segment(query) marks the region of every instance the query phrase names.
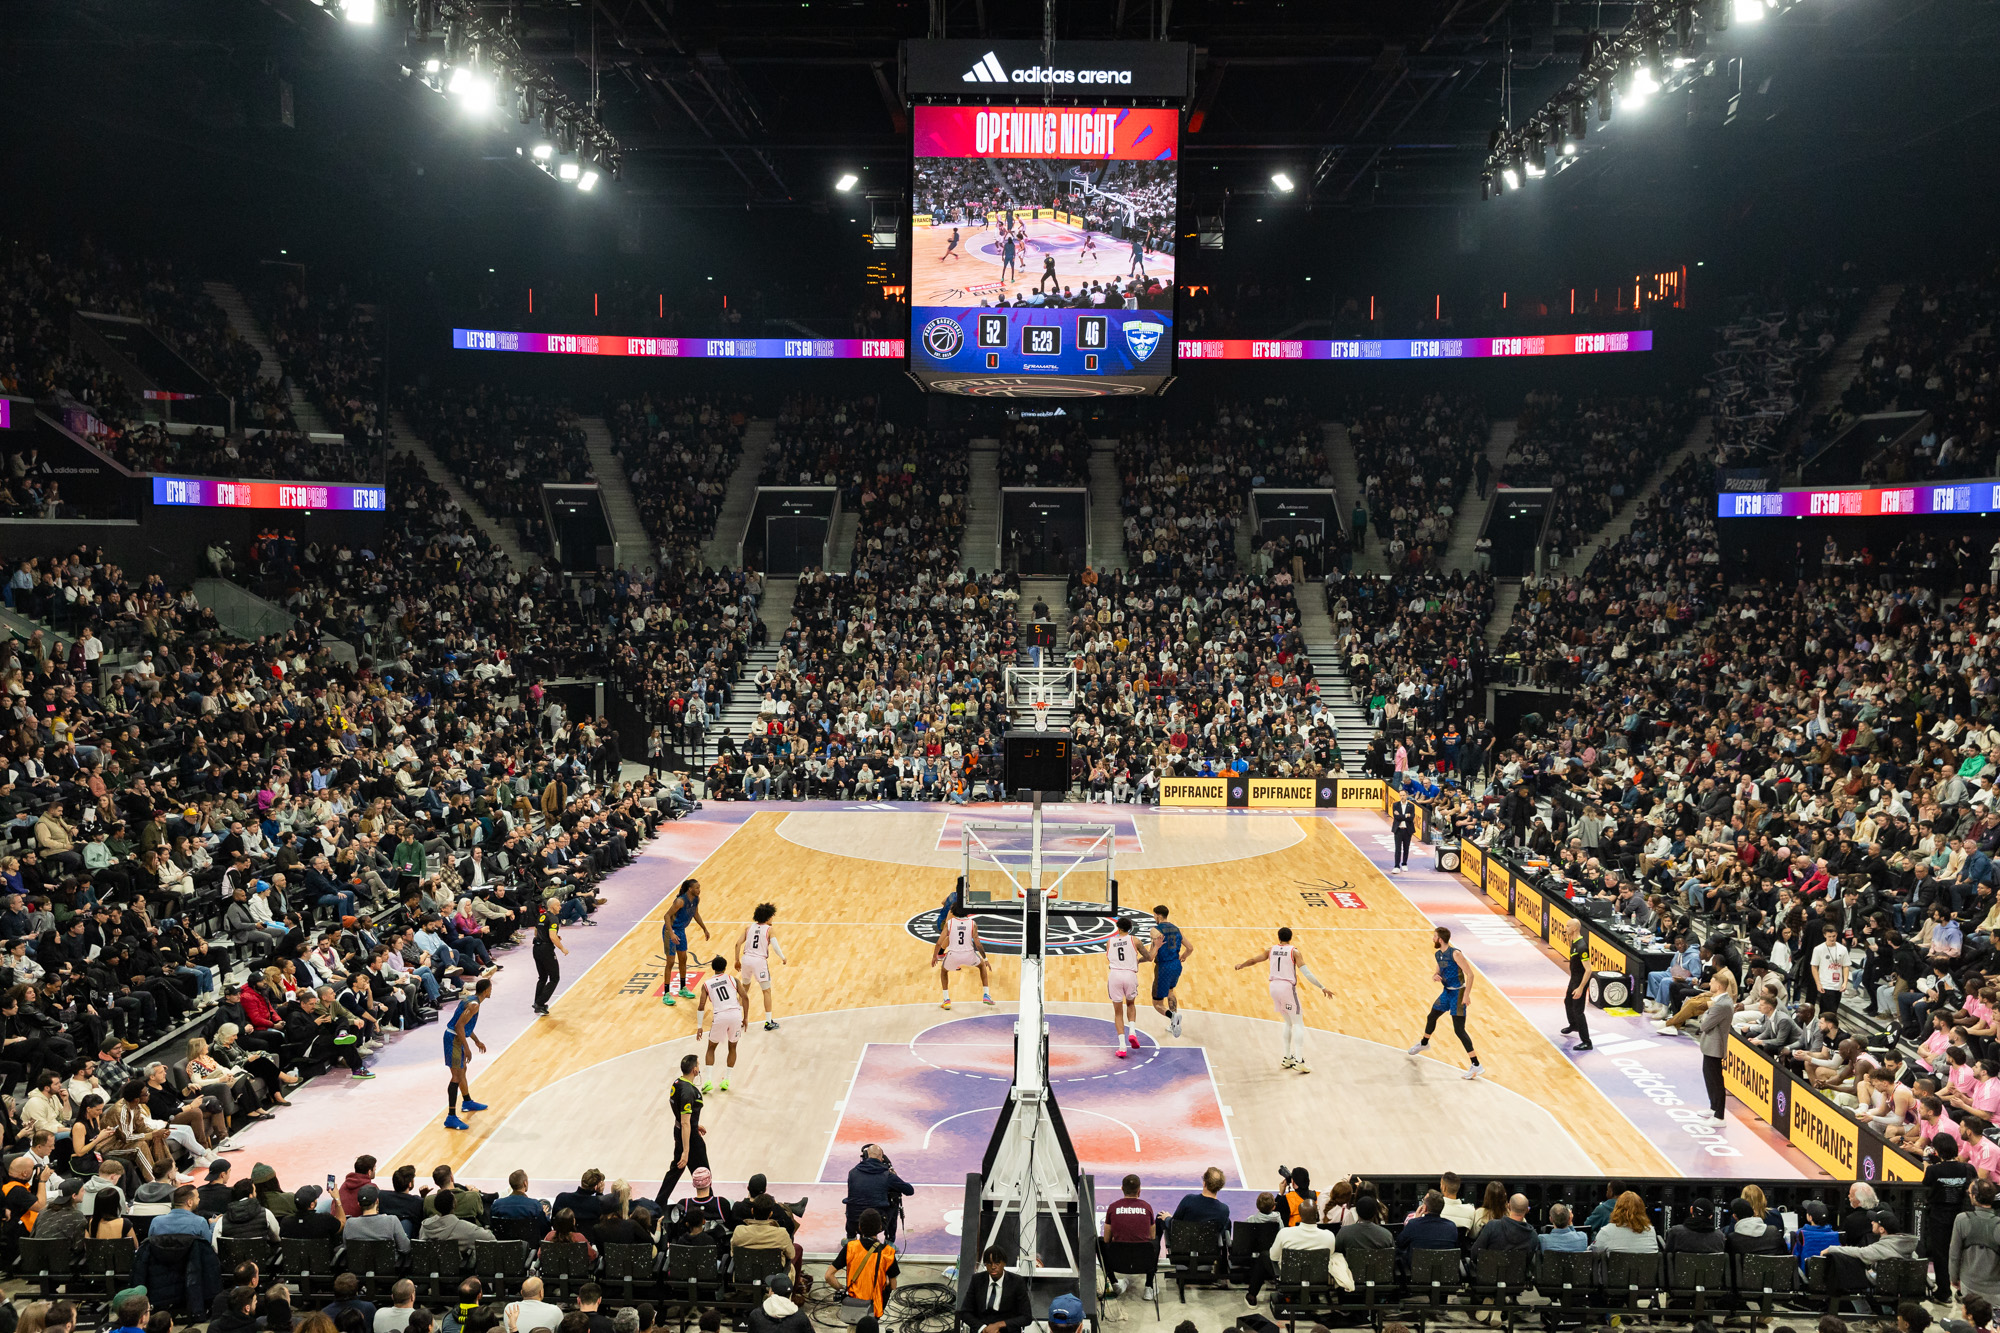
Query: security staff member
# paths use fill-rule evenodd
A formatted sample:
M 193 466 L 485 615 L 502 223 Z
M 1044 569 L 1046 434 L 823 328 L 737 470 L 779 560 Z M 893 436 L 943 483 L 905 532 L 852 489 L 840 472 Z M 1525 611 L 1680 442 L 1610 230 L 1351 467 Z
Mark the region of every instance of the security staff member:
M 704 1139 L 706 1131 L 698 1124 L 703 1102 L 700 1088 L 691 1078 L 700 1066 L 700 1055 L 690 1052 L 680 1062 L 680 1076 L 673 1085 L 670 1095 L 670 1108 L 674 1123 L 674 1153 L 673 1164 L 663 1180 L 656 1201 L 656 1214 L 665 1218 L 672 1193 L 684 1171 L 710 1166 Z
M 567 951 L 559 932 L 560 895 L 550 894 L 538 915 L 533 946 L 533 956 L 537 972 L 537 982 L 533 1006 L 534 1013 L 545 1015 L 549 1013 L 549 1002 L 559 983 L 560 971 L 556 956 L 559 949 L 566 956 Z
M 1394 841 L 1394 873 L 1400 873 L 1408 864 L 1410 847 L 1416 823 L 1416 808 L 1414 803 L 1405 797 L 1396 801 L 1392 807 L 1392 833 Z
M 1572 942 L 1570 952 L 1571 972 L 1568 986 L 1565 992 L 1565 1010 L 1569 1025 L 1561 1030 L 1564 1035 L 1576 1034 L 1579 1038 L 1572 1049 L 1578 1051 L 1587 1051 L 1594 1048 L 1588 1030 L 1586 996 L 1589 974 L 1587 932 L 1580 929 Z

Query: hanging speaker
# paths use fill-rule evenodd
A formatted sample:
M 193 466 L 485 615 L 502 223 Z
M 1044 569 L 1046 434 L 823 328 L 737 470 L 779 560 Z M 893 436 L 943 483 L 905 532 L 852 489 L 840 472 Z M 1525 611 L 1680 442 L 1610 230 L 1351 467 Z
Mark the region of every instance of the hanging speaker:
M 1633 992 L 1628 974 L 1614 971 L 1599 971 L 1592 974 L 1587 993 L 1591 1003 L 1601 1009 L 1626 1008 Z

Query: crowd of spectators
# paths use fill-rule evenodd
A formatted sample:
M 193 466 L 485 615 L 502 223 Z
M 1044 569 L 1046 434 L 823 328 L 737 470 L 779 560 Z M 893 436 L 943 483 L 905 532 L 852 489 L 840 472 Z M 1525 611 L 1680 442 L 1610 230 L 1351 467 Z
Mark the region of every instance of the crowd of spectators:
M 641 518 L 668 563 L 698 563 L 701 543 L 713 537 L 730 477 L 741 458 L 743 430 L 750 411 L 746 402 L 725 395 L 692 393 L 678 396 L 649 394 L 637 400 L 616 402 L 604 416 L 633 488 Z
M 1674 396 L 1563 395 L 1551 392 L 1530 392 L 1518 417 L 1518 432 L 1502 466 L 1501 483 L 1513 487 L 1550 487 L 1553 491 L 1553 514 L 1549 521 L 1549 545 L 1557 563 L 1579 551 L 1686 437 L 1696 415 L 1692 398 Z
M 1341 499 L 1360 506 L 1363 518 L 1352 525 L 1358 546 L 1371 526 L 1382 545 L 1387 567 L 1393 573 L 1408 568 L 1435 569 L 1451 534 L 1456 508 L 1476 475 L 1484 494 L 1490 485 L 1485 458 L 1487 423 L 1484 410 L 1475 395 L 1432 393 L 1414 401 L 1355 405 L 1347 412 L 1347 429 L 1355 457 L 1363 495 Z
M 1733 317 L 1718 330 L 1713 369 L 1706 376 L 1718 458 L 1722 466 L 1760 466 L 1775 462 L 1790 442 L 1792 428 L 1815 381 L 1859 309 L 1863 295 L 1850 266 L 1823 280 L 1800 284 L 1775 283 L 1765 290 L 1741 296 L 1732 301 Z M 1823 435 L 1831 426 L 1823 422 L 1818 425 Z
M 553 401 L 482 384 L 469 387 L 415 386 L 405 389 L 401 403 L 414 429 L 492 519 L 514 527 L 527 550 L 547 551 L 549 539 L 538 487 L 544 483 L 585 483 L 595 480 L 579 415 L 566 401 Z
M 1170 577 L 1190 567 L 1213 579 L 1207 568 L 1234 569 L 1237 526 L 1244 521 L 1248 491 L 1261 486 L 1330 488 L 1332 479 L 1318 419 L 1306 404 L 1275 396 L 1259 400 L 1217 403 L 1213 416 L 1184 424 L 1160 422 L 1129 429 L 1119 441 L 1115 460 L 1122 479 L 1121 500 L 1125 550 L 1129 560 L 1152 577 Z
M 344 287 L 318 298 L 310 297 L 300 282 L 287 282 L 274 293 L 268 315 L 269 334 L 290 381 L 321 411 L 334 432 L 360 441 L 379 437 L 382 423 L 377 420 L 381 395 L 381 337 L 374 307 L 354 301 Z M 380 472 L 373 473 L 353 474 L 373 481 Z
M 1084 426 L 1078 425 L 1066 429 L 1036 421 L 1009 420 L 1002 425 L 999 436 L 997 467 L 1001 487 L 1087 487 L 1090 482 L 1090 441 Z
M 1851 416 L 1890 411 L 1928 411 L 1934 423 L 1915 444 L 1890 450 L 1867 461 L 1865 479 L 1893 483 L 1992 475 L 1996 466 L 1995 430 L 2000 424 L 2000 344 L 1993 326 L 2000 309 L 2000 267 L 1990 267 L 1968 276 L 1907 286 L 1892 311 L 1887 330 L 1864 348 L 1860 372 L 1841 398 L 1842 413 Z

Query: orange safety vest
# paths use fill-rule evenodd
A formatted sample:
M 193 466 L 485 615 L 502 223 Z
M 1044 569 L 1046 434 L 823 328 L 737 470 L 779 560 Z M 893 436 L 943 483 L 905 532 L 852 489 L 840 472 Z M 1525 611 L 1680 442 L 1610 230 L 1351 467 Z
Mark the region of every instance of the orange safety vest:
M 893 1245 L 882 1243 L 872 1247 L 860 1239 L 848 1239 L 844 1250 L 842 1266 L 847 1273 L 846 1296 L 871 1301 L 875 1315 L 879 1318 L 883 1312 L 886 1293 L 887 1271 L 897 1260 Z

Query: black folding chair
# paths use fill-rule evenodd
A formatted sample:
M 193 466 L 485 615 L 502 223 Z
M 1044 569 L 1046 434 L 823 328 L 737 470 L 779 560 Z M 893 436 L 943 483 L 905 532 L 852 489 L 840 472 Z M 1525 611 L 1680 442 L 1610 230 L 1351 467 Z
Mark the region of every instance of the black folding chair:
M 1737 1258 L 1736 1288 L 1739 1307 L 1753 1309 L 1761 1316 L 1772 1315 L 1779 1303 L 1792 1301 L 1799 1293 L 1801 1276 L 1796 1258 L 1788 1254 L 1744 1254 Z
M 1188 1283 L 1205 1284 L 1226 1280 L 1226 1262 L 1219 1233 L 1212 1224 L 1191 1220 L 1173 1220 L 1169 1225 L 1166 1240 L 1166 1260 L 1176 1280 L 1181 1303 L 1185 1303 L 1185 1292 Z
M 331 1239 L 287 1238 L 280 1241 L 279 1273 L 289 1282 L 296 1284 L 302 1293 L 308 1296 L 324 1295 L 331 1299 L 334 1271 L 334 1243 Z
M 1254 1260 L 1267 1255 L 1282 1226 L 1278 1221 L 1265 1222 L 1239 1222 L 1233 1225 L 1229 1249 L 1230 1275 L 1233 1280 L 1248 1281 Z
M 17 1256 L 13 1276 L 38 1284 L 41 1299 L 52 1302 L 57 1298 L 58 1290 L 70 1284 L 74 1280 L 77 1249 L 74 1240 L 41 1240 L 22 1238 L 17 1243 Z M 130 1259 L 128 1246 L 128 1271 Z
M 273 1266 L 274 1244 L 269 1238 L 236 1238 L 224 1237 L 218 1241 L 218 1255 L 221 1266 L 227 1270 L 245 1262 L 255 1262 L 262 1272 L 270 1272 Z
M 1273 1315 L 1287 1321 L 1320 1316 L 1332 1310 L 1339 1295 L 1330 1278 L 1329 1267 L 1331 1252 L 1323 1249 L 1288 1249 L 1280 1252 L 1278 1270 L 1271 1297 Z
M 1661 1291 L 1660 1277 L 1661 1257 L 1660 1253 L 1637 1253 L 1612 1251 L 1604 1255 L 1604 1291 L 1607 1306 L 1615 1304 L 1626 1310 L 1635 1311 L 1651 1306 Z
M 589 1246 L 583 1242 L 567 1241 L 549 1241 L 540 1246 L 538 1262 L 539 1273 L 552 1300 L 569 1296 L 576 1286 L 591 1278 L 593 1270 Z
M 401 1255 L 394 1241 L 361 1239 L 346 1242 L 342 1256 L 342 1268 L 359 1276 L 363 1281 L 365 1291 L 376 1291 L 376 1287 L 369 1285 L 380 1279 L 394 1280 L 401 1272 Z
M 1483 1305 L 1489 1303 L 1499 1309 L 1504 1324 L 1511 1328 L 1519 1307 L 1519 1297 L 1528 1288 L 1531 1265 L 1535 1251 L 1528 1249 L 1486 1249 L 1474 1255 L 1469 1292 L 1474 1301 Z
M 1668 1279 L 1667 1290 L 1670 1300 L 1678 1307 L 1691 1309 L 1696 1318 L 1703 1318 L 1718 1306 L 1727 1309 L 1731 1302 L 1730 1263 L 1727 1253 L 1676 1253 L 1668 1256 Z
M 1411 1299 L 1427 1297 L 1434 1306 L 1446 1306 L 1451 1296 L 1464 1290 L 1464 1261 L 1459 1249 L 1411 1249 L 1408 1294 Z
M 540 1242 L 551 1230 L 547 1220 L 537 1217 L 503 1217 L 492 1219 L 489 1229 L 498 1240 L 518 1240 L 532 1245 Z
M 1116 1242 L 1099 1240 L 1098 1245 L 1098 1264 L 1103 1285 L 1102 1299 L 1116 1299 L 1116 1278 L 1137 1276 L 1143 1279 L 1144 1288 L 1153 1290 L 1157 1298 L 1157 1278 L 1160 1259 L 1160 1246 L 1157 1239 L 1149 1242 Z M 1158 1302 L 1156 1298 L 1152 1303 L 1159 1320 Z
M 651 1244 L 613 1244 L 605 1246 L 602 1253 L 603 1264 L 602 1281 L 608 1287 L 614 1287 L 621 1299 L 628 1301 L 651 1298 L 656 1290 L 656 1279 L 659 1263 L 657 1251 Z
M 1923 1302 L 1929 1294 L 1928 1281 L 1929 1261 L 1925 1259 L 1891 1259 L 1877 1260 L 1872 1269 L 1873 1284 L 1872 1295 L 1885 1312 L 1893 1311 L 1894 1307 L 1904 1301 Z
M 457 1242 L 413 1240 L 410 1244 L 408 1273 L 421 1299 L 455 1299 L 456 1289 L 466 1269 L 466 1263 L 461 1249 Z
M 1358 1310 L 1366 1323 L 1373 1325 L 1380 1307 L 1394 1303 L 1396 1293 L 1395 1254 L 1393 1247 L 1380 1249 L 1356 1250 L 1344 1255 L 1355 1283 L 1355 1291 L 1346 1294 L 1334 1288 L 1333 1294 L 1338 1310 Z
M 1557 1307 L 1578 1312 L 1578 1318 L 1594 1303 L 1593 1299 L 1599 1288 L 1596 1275 L 1596 1256 L 1588 1251 L 1577 1252 L 1549 1251 L 1541 1255 L 1536 1283 L 1538 1292 L 1549 1299 Z
M 792 1258 L 788 1252 L 772 1248 L 732 1249 L 730 1267 L 730 1277 L 738 1295 L 751 1305 L 762 1302 L 769 1279 L 789 1272 Z
M 88 1278 L 91 1294 L 108 1302 L 111 1297 L 128 1286 L 136 1255 L 136 1246 L 128 1239 L 85 1240 L 82 1259 L 74 1271 L 71 1288 L 73 1292 Z
M 525 1244 L 516 1240 L 497 1240 L 493 1241 L 475 1241 L 473 1268 L 488 1290 L 504 1290 L 516 1288 L 528 1272 L 528 1251 Z
M 672 1244 L 667 1250 L 661 1289 L 662 1300 L 681 1304 L 683 1315 L 692 1312 L 698 1305 L 719 1303 L 727 1285 L 721 1269 L 721 1253 L 713 1244 Z

